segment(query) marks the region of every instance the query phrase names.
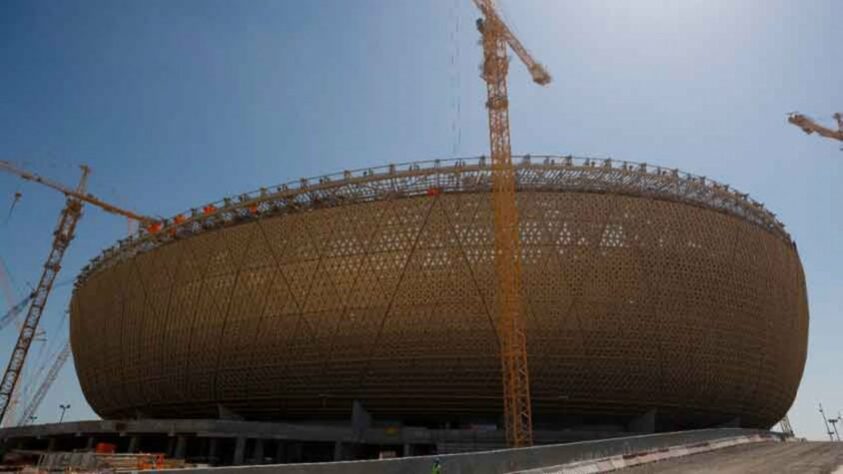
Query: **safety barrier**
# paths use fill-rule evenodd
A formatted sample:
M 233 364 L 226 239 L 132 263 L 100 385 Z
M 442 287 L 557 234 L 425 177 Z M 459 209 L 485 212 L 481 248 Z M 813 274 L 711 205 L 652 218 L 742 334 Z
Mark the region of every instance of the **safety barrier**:
M 441 474 L 501 474 L 525 471 L 533 473 L 545 472 L 540 469 L 558 469 L 548 472 L 602 472 L 598 470 L 563 471 L 564 466 L 573 463 L 591 463 L 595 466 L 579 465 L 584 469 L 608 468 L 617 469 L 610 460 L 619 458 L 642 462 L 657 459 L 652 453 L 692 454 L 697 449 L 714 449 L 742 439 L 763 440 L 780 440 L 782 436 L 767 431 L 732 428 L 721 428 L 682 432 L 668 433 L 534 447 L 438 456 L 413 457 L 371 461 L 249 466 L 189 469 L 190 474 L 405 474 L 430 474 L 436 461 L 441 462 Z M 185 473 L 183 469 L 158 472 Z

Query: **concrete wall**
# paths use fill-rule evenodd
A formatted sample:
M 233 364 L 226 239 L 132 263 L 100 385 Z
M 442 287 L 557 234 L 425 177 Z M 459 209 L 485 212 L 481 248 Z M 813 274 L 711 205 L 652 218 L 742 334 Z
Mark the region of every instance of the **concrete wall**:
M 715 440 L 756 434 L 773 438 L 778 435 L 765 431 L 731 428 L 722 428 L 686 432 L 668 433 L 536 447 L 450 455 L 403 458 L 379 461 L 361 461 L 328 463 L 206 468 L 160 472 L 200 474 L 362 474 L 430 474 L 434 459 L 441 459 L 443 474 L 495 474 L 564 464 L 572 462 L 667 448 L 671 446 L 709 442 Z

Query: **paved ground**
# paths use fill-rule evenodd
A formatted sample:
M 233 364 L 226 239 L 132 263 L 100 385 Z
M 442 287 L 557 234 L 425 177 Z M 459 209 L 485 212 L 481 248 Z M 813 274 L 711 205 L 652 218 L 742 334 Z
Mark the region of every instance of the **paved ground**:
M 760 442 L 720 449 L 715 451 L 640 466 L 619 471 L 624 474 L 655 473 L 663 474 L 676 473 L 722 473 L 727 474 L 750 473 L 836 473 L 843 473 L 843 443 L 817 442 Z

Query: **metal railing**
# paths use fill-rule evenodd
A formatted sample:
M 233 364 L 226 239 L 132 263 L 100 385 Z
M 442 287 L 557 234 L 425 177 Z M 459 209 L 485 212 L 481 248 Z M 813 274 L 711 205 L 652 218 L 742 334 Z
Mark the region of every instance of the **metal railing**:
M 298 180 L 270 187 L 265 187 L 191 209 L 163 221 L 155 228 L 142 229 L 105 250 L 82 269 L 77 279 L 77 286 L 95 272 L 119 262 L 173 241 L 242 222 L 274 215 L 378 200 L 462 192 L 488 192 L 491 187 L 491 162 L 486 156 L 412 162 L 360 169 Z M 618 194 L 685 203 L 726 213 L 755 224 L 791 244 L 792 240 L 785 227 L 763 204 L 725 185 L 704 177 L 669 168 L 628 161 L 552 155 L 526 155 L 513 157 L 518 191 L 546 191 Z

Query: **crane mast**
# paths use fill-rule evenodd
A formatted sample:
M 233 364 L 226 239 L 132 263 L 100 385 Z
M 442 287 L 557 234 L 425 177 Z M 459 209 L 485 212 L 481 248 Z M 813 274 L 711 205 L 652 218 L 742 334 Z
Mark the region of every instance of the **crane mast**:
M 17 316 L 26 309 L 30 300 L 30 296 L 21 301 L 16 304 L 14 302 L 14 291 L 10 283 L 11 277 L 8 272 L 5 262 L 0 259 L 0 278 L 9 307 L 9 311 L 0 318 L 0 330 L 4 329 L 9 324 L 16 321 Z M 5 419 L 6 423 L 0 423 L 0 427 L 5 427 L 9 425 L 9 422 L 14 416 L 15 411 L 18 406 L 20 398 L 20 385 L 18 385 L 12 394 L 9 404 L 8 411 L 10 415 Z M 16 193 L 16 200 L 20 193 Z M 20 329 L 20 324 L 17 328 Z
M 508 445 L 515 447 L 532 445 L 532 417 L 525 320 L 521 295 L 521 270 L 519 221 L 516 203 L 515 172 L 511 156 L 507 77 L 509 62 L 506 48 L 511 47 L 530 72 L 535 82 L 542 85 L 549 83 L 551 78 L 545 69 L 535 61 L 512 33 L 495 10 L 492 0 L 473 0 L 484 16 L 477 24 L 482 36 L 483 53 L 482 76 L 487 86 L 487 103 L 492 172 L 492 206 L 493 210 L 496 258 L 495 263 L 497 283 L 498 325 L 504 401 L 504 416 Z
M 16 386 L 30 347 L 35 336 L 41 316 L 56 277 L 61 267 L 61 262 L 65 252 L 74 235 L 75 229 L 82 212 L 82 201 L 75 196 L 68 196 L 65 207 L 62 211 L 55 231 L 51 250 L 38 284 L 33 293 L 33 297 L 8 364 L 0 384 L 0 421 L 5 417 L 9 403 Z M 81 179 L 74 193 L 84 195 L 90 170 L 83 165 Z

